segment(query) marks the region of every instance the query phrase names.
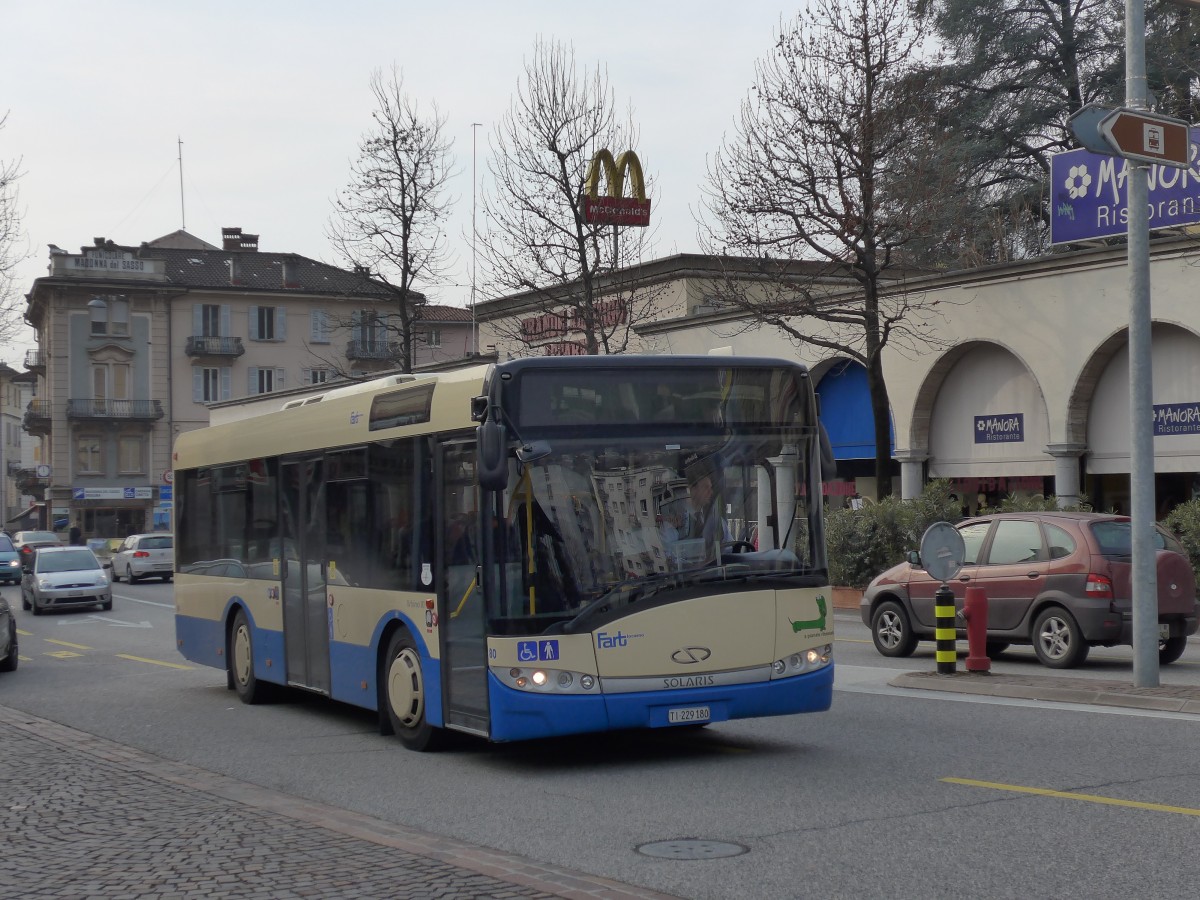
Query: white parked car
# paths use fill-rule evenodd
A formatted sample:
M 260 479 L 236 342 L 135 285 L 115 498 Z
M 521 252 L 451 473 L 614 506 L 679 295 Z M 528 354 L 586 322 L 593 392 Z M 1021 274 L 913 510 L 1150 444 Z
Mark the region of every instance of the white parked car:
M 129 536 L 111 556 L 112 579 L 119 582 L 124 577 L 131 585 L 146 577 L 158 577 L 165 581 L 173 580 L 174 569 L 173 534 L 158 532 Z

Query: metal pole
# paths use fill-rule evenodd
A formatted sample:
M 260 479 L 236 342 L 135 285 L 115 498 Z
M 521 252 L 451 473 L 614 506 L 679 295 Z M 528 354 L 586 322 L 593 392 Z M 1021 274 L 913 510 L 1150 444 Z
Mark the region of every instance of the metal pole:
M 473 183 L 472 194 L 472 254 L 471 277 L 471 304 L 472 324 L 471 355 L 478 355 L 479 351 L 476 312 L 476 270 L 477 266 L 476 243 L 477 234 L 476 219 L 476 201 L 477 187 L 476 164 L 476 143 L 477 129 L 482 123 L 472 123 L 472 179 Z
M 1129 370 L 1130 375 L 1132 580 L 1134 682 L 1137 687 L 1159 686 L 1157 577 L 1154 542 L 1155 504 L 1153 433 L 1150 426 L 1153 409 L 1151 346 L 1148 197 L 1148 165 L 1130 161 L 1127 200 L 1128 222 L 1128 261 L 1130 283 Z M 1148 110 L 1148 96 L 1145 72 L 1145 33 L 1144 0 L 1126 0 L 1126 105 L 1132 109 Z

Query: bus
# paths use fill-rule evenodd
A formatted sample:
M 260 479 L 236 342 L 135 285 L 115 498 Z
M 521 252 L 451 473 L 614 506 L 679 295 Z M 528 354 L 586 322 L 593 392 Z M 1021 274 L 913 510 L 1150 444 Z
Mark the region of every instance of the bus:
M 227 685 L 246 703 L 260 703 L 284 688 L 298 688 L 376 712 L 380 729 L 413 750 L 433 750 L 456 731 L 498 742 L 621 729 L 697 726 L 741 718 L 827 710 L 831 706 L 833 628 L 823 526 L 822 469 L 833 465 L 807 369 L 796 363 L 755 357 L 611 356 L 524 358 L 435 374 L 392 375 L 287 402 L 278 410 L 181 434 L 173 448 L 176 517 L 176 638 L 184 658 L 227 671 Z

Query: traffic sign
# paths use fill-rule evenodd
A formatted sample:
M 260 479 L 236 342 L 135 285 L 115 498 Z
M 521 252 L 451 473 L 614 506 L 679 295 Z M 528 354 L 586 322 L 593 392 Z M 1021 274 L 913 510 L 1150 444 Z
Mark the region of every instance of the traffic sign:
M 1131 108 L 1121 108 L 1114 111 L 1100 123 L 1100 133 L 1115 153 L 1125 158 L 1180 167 L 1188 167 L 1190 160 L 1189 124 L 1185 121 Z
M 1078 110 L 1068 118 L 1067 122 L 1077 140 L 1087 150 L 1099 154 L 1111 155 L 1114 151 L 1100 132 L 1100 123 L 1114 112 L 1114 108 L 1095 103 L 1089 103 Z

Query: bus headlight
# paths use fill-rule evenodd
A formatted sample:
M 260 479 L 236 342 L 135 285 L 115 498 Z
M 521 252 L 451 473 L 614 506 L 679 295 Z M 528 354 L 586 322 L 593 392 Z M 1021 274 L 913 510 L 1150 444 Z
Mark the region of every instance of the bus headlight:
M 542 669 L 525 669 L 515 667 L 507 669 L 493 669 L 493 674 L 505 685 L 524 691 L 552 694 L 577 694 L 593 692 L 597 687 L 597 680 L 594 675 L 566 670 Z
M 808 649 L 774 661 L 772 665 L 772 679 L 791 677 L 820 669 L 828 665 L 832 659 L 832 644 L 826 644 L 821 646 Z

